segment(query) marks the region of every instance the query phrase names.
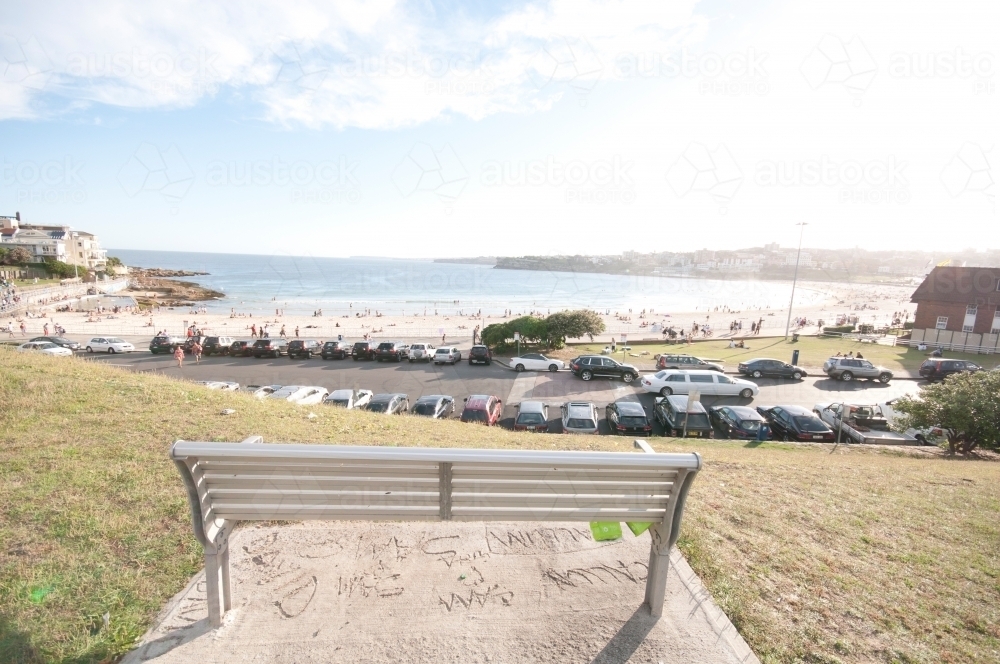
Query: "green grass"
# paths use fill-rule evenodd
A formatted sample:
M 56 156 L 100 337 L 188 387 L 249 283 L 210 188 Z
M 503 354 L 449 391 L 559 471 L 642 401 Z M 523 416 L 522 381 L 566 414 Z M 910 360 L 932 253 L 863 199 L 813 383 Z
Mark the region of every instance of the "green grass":
M 648 350 L 649 356 L 626 356 L 626 360 L 643 368 L 646 363 L 652 366 L 652 357 L 658 353 L 687 354 L 724 361 L 727 370 L 734 370 L 738 362 L 759 357 L 769 357 L 790 362 L 793 350 L 800 350 L 799 366 L 810 368 L 820 368 L 825 360 L 837 353 L 860 352 L 873 363 L 882 365 L 894 372 L 916 372 L 920 365 L 929 355 L 929 351 L 920 351 L 904 346 L 890 346 L 857 342 L 830 337 L 802 336 L 797 342 L 773 337 L 748 337 L 745 341 L 747 348 L 728 348 L 729 340 L 717 340 L 697 341 L 691 344 L 631 344 L 633 355 Z M 599 353 L 607 344 L 585 344 L 570 346 L 555 352 L 555 356 L 566 359 L 582 354 Z M 946 352 L 946 357 L 967 360 L 991 368 L 1000 362 L 1000 358 L 988 355 Z M 620 360 L 622 356 L 620 348 L 614 357 Z
M 236 441 L 255 433 L 270 441 L 509 448 L 627 450 L 632 441 L 620 438 L 531 435 L 409 417 L 390 418 L 324 408 L 301 408 L 283 403 L 263 403 L 240 394 L 214 392 L 164 377 L 133 373 L 80 360 L 27 356 L 0 347 L 0 644 L 0 662 L 102 662 L 128 651 L 169 597 L 177 593 L 201 566 L 202 553 L 191 532 L 183 486 L 166 453 L 175 438 Z M 766 662 L 884 662 L 997 661 L 1000 656 L 1000 463 L 943 459 L 939 451 L 885 452 L 870 448 L 652 440 L 658 450 L 699 450 L 706 465 L 692 489 L 679 546 L 754 650 Z M 221 416 L 222 408 L 235 408 L 236 415 Z
M 19 288 L 25 290 L 29 290 L 35 288 L 41 288 L 55 285 L 59 285 L 60 281 L 58 278 L 44 279 L 39 278 L 37 283 L 32 279 L 17 279 L 12 282 Z

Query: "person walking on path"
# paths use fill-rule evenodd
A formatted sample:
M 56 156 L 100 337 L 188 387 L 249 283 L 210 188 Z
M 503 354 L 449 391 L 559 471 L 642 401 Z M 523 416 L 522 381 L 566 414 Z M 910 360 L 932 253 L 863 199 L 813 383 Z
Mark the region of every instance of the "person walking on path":
M 173 355 L 178 364 L 178 368 L 181 368 L 183 364 L 184 354 L 183 348 L 179 345 L 175 347 Z
M 21 336 L 26 336 L 26 327 L 25 323 L 21 320 L 20 326 Z
M 257 334 L 256 325 L 252 324 L 250 330 L 251 328 L 251 337 L 253 338 L 257 338 Z
M 199 342 L 195 341 L 191 347 L 192 353 L 197 364 L 200 364 L 200 360 L 202 355 L 203 348 Z
M 43 335 L 48 337 L 49 333 L 49 327 L 47 322 L 43 326 Z M 13 325 L 11 325 L 10 328 L 11 336 L 15 336 L 13 334 Z
M 279 334 L 280 338 L 286 338 L 286 330 L 284 325 L 283 324 L 281 328 Z
M 300 337 L 299 336 L 299 328 L 300 327 L 296 326 L 294 332 L 296 338 Z

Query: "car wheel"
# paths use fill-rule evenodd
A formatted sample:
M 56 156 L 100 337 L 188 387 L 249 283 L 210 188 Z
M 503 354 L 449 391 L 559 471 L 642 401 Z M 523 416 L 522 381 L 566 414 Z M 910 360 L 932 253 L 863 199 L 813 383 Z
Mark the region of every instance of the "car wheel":
M 845 382 L 849 382 L 853 380 L 853 374 L 850 372 L 843 372 L 840 377 L 841 380 Z
M 93 351 L 92 347 L 88 346 L 86 349 L 86 352 L 91 353 L 93 353 Z
M 795 380 L 801 380 L 802 376 L 801 372 L 796 371 L 792 373 L 792 378 Z
M 413 358 L 409 358 L 409 363 L 413 363 L 414 361 L 414 359 Z
M 515 366 L 515 371 L 520 372 L 524 372 L 525 368 L 523 364 L 520 363 Z
M 491 360 L 488 360 L 484 363 L 488 366 L 491 366 Z
M 592 379 L 593 375 L 591 371 L 583 371 L 580 375 L 581 379 L 585 381 L 589 381 Z
M 886 384 L 891 380 L 891 375 L 887 373 L 883 373 L 879 375 L 878 379 L 881 383 Z
M 630 383 L 634 380 L 636 376 L 634 374 L 630 373 L 626 373 L 622 376 L 622 380 L 626 383 Z
M 558 370 L 558 365 L 554 364 L 551 364 L 547 369 L 551 372 L 557 372 Z
M 660 391 L 660 395 L 664 397 L 667 397 L 673 394 L 672 389 L 669 387 L 663 387 Z
M 788 434 L 786 433 L 782 435 L 781 440 L 784 442 L 790 442 L 790 438 Z
M 740 397 L 745 399 L 752 398 L 753 394 L 752 390 L 750 388 L 746 388 L 740 391 Z
M 756 370 L 752 372 L 752 377 L 756 379 L 760 379 L 762 376 L 762 372 L 758 370 Z
M 109 347 L 107 351 L 109 355 L 110 354 L 114 354 L 116 352 L 114 348 L 113 347 Z

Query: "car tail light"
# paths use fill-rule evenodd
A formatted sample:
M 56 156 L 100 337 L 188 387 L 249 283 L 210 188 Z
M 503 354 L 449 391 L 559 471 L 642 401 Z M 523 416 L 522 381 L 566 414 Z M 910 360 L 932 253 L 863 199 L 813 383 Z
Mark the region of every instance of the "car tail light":
M 619 431 L 623 431 L 627 428 L 623 425 L 620 424 L 616 426 L 616 429 Z
M 649 425 L 647 425 L 643 427 L 644 432 L 645 431 L 651 431 L 652 429 L 653 428 Z

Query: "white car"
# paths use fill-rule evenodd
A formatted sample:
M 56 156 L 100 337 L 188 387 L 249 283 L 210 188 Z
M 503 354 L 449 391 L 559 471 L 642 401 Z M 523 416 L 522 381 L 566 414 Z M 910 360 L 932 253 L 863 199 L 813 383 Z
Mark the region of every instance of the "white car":
M 94 337 L 86 344 L 86 351 L 90 353 L 97 352 L 117 353 L 132 352 L 136 349 L 132 344 L 116 337 Z
M 241 388 L 239 382 L 225 381 L 196 381 L 196 383 L 206 387 L 211 390 L 228 391 L 237 391 Z
M 641 380 L 640 384 L 646 392 L 657 393 L 665 397 L 674 394 L 685 395 L 697 390 L 701 395 L 724 396 L 738 396 L 742 398 L 751 398 L 757 395 L 759 390 L 758 385 L 750 381 L 725 375 L 711 370 L 663 370 L 654 374 L 645 376 Z
M 461 353 L 457 347 L 441 347 L 436 349 L 433 360 L 435 364 L 442 364 L 444 363 L 455 364 L 461 360 Z
M 253 396 L 258 399 L 264 399 L 283 387 L 279 385 L 268 385 L 264 386 L 256 385 L 247 385 L 244 390 Z
M 322 403 L 329 393 L 328 389 L 317 386 L 296 386 L 284 386 L 270 394 L 268 398 L 282 400 L 299 405 L 312 405 Z
M 408 355 L 409 362 L 420 361 L 430 362 L 434 358 L 435 352 L 435 348 L 432 344 L 418 343 L 410 344 Z
M 548 358 L 542 354 L 536 353 L 529 353 L 516 357 L 512 358 L 510 362 L 510 366 L 519 372 L 524 371 L 546 371 L 555 372 L 565 368 L 565 363 L 560 360 Z
M 562 432 L 569 434 L 599 434 L 599 417 L 598 410 L 595 404 L 591 402 L 567 402 L 561 406 L 562 420 Z
M 36 352 L 48 355 L 57 356 L 73 356 L 72 350 L 63 347 L 51 342 L 27 342 L 17 347 L 17 350 L 23 352 Z
M 323 404 L 343 407 L 347 409 L 359 409 L 364 407 L 370 402 L 373 395 L 372 391 L 361 389 L 340 389 L 332 391 L 325 399 Z
M 919 429 L 911 427 L 907 428 L 904 433 L 914 437 L 923 444 L 935 445 L 939 442 L 947 439 L 947 432 L 941 427 L 936 426 L 932 427 Z M 896 413 L 893 407 L 895 400 L 889 400 L 878 405 L 891 428 L 901 415 Z

